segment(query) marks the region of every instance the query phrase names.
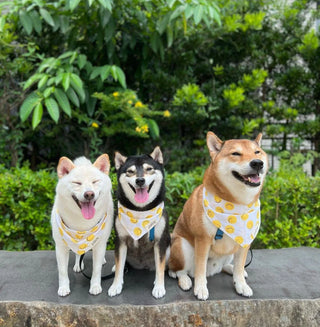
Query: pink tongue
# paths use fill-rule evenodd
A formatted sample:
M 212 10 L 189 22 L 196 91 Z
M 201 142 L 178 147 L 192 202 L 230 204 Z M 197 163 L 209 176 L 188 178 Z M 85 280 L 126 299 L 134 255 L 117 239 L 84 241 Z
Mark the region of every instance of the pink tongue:
M 94 202 L 81 202 L 81 211 L 84 218 L 88 220 L 93 218 L 95 213 L 95 209 L 93 203 Z
M 250 181 L 254 183 L 259 183 L 260 181 L 260 179 L 259 175 L 254 175 L 250 176 Z
M 148 188 L 143 188 L 141 189 L 136 189 L 135 200 L 135 201 L 139 203 L 143 203 L 147 201 L 149 197 L 149 195 L 147 189 Z

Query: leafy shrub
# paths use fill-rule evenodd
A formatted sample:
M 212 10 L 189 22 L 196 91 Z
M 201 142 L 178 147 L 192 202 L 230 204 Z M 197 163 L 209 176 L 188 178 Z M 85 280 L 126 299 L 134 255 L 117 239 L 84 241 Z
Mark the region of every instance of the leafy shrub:
M 6 250 L 20 250 L 53 249 L 53 244 L 51 235 L 50 218 L 50 213 L 53 202 L 56 179 L 53 174 L 47 171 L 43 170 L 36 172 L 31 171 L 26 165 L 21 168 L 14 168 L 10 170 L 5 170 L 1 165 L 0 170 L 0 214 L 1 218 L 0 225 L 0 248 Z
M 273 248 L 305 246 L 319 247 L 320 233 L 320 176 L 319 174 L 314 177 L 307 176 L 303 171 L 302 166 L 304 159 L 302 155 L 296 155 L 291 158 L 282 160 L 279 171 L 274 171 L 268 176 L 262 194 L 261 199 L 262 213 L 261 211 L 262 221 L 261 228 L 255 242 L 254 247 L 264 247 Z

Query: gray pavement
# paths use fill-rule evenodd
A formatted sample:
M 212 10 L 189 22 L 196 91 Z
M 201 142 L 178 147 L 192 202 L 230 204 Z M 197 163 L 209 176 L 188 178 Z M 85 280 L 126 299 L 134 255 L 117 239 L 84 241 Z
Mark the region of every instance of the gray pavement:
M 132 269 L 126 274 L 122 294 L 113 298 L 108 297 L 107 291 L 113 279 L 102 281 L 103 293 L 94 297 L 88 293 L 89 287 L 89 281 L 80 273 L 73 273 L 72 268 L 74 260 L 71 252 L 69 267 L 69 276 L 71 283 L 71 294 L 63 299 L 57 295 L 58 283 L 58 276 L 55 255 L 54 251 L 14 252 L 0 251 L 0 301 L 22 301 L 26 302 L 41 301 L 63 304 L 101 305 L 117 306 L 126 304 L 135 305 L 150 305 L 197 301 L 192 291 L 184 292 L 179 288 L 176 280 L 166 276 L 166 296 L 161 299 L 154 299 L 151 294 L 155 272 L 134 270 Z M 302 247 L 296 248 L 273 250 L 253 250 L 253 260 L 247 271 L 249 275 L 248 282 L 254 293 L 252 299 L 315 299 L 320 298 L 320 249 Z M 223 273 L 208 278 L 209 300 L 242 300 L 246 299 L 235 293 L 231 276 Z M 110 273 L 114 260 L 112 251 L 108 251 L 106 256 L 107 262 L 103 269 L 103 274 Z M 85 258 L 86 272 L 90 274 L 91 262 L 91 254 L 87 254 Z

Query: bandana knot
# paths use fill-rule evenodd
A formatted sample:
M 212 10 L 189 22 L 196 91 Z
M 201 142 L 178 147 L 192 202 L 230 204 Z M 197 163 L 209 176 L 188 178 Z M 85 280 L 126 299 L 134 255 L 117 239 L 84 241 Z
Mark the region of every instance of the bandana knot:
M 215 195 L 210 194 L 204 187 L 203 190 L 203 208 L 206 216 L 216 227 L 220 229 L 236 242 L 244 248 L 248 247 L 256 237 L 260 227 L 260 201 L 258 200 L 255 202 L 248 205 L 241 205 L 226 201 Z
M 162 216 L 164 206 L 164 202 L 161 202 L 159 205 L 152 209 L 147 211 L 135 211 L 127 208 L 123 206 L 118 202 L 118 216 L 121 223 L 126 230 L 135 241 L 141 238 L 153 228 L 160 220 Z
M 92 249 L 99 240 L 102 232 L 105 229 L 106 225 L 107 214 L 92 228 L 88 231 L 78 231 L 71 229 L 65 225 L 57 210 L 56 215 L 56 221 L 58 226 L 59 232 L 66 246 L 67 246 L 75 253 L 81 255 L 87 252 Z

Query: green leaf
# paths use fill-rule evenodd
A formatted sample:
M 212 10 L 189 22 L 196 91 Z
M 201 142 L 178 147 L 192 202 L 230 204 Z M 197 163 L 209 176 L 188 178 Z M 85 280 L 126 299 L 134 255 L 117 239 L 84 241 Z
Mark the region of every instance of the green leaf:
M 194 21 L 196 25 L 198 25 L 202 19 L 203 15 L 204 12 L 203 7 L 202 5 L 199 5 L 195 8 L 194 13 Z
M 32 20 L 29 14 L 25 11 L 20 11 L 19 14 L 20 20 L 23 27 L 29 36 L 32 32 L 33 28 Z
M 102 67 L 94 67 L 92 70 L 92 71 L 90 75 L 90 80 L 94 79 L 101 74 Z
M 73 88 L 70 87 L 66 92 L 67 95 L 71 102 L 77 107 L 81 106 L 80 105 L 79 99 L 76 93 L 73 89 Z
M 153 139 L 158 139 L 160 135 L 160 132 L 159 127 L 155 120 L 151 119 L 147 119 L 148 127 L 149 125 L 150 134 Z
M 112 9 L 112 2 L 109 0 L 98 0 L 101 5 L 106 9 L 108 9 L 111 13 Z
M 34 10 L 29 13 L 29 14 L 32 21 L 33 28 L 34 28 L 36 32 L 40 35 L 42 31 L 42 22 L 39 15 L 37 11 Z
M 49 77 L 49 75 L 43 74 L 42 73 L 43 77 L 39 80 L 37 87 L 39 88 L 37 89 L 41 89 L 46 83 Z
M 59 56 L 59 59 L 64 59 L 70 57 L 74 55 L 75 51 L 68 51 Z
M 80 98 L 80 102 L 82 103 L 84 102 L 86 97 L 83 87 L 83 83 L 79 76 L 73 73 L 71 73 L 70 83 L 73 88 L 76 92 Z
M 51 15 L 46 9 L 42 8 L 41 7 L 39 11 L 40 13 L 40 14 L 47 23 L 53 27 L 55 26 L 55 23 Z
M 86 55 L 79 55 L 78 58 L 78 65 L 81 70 L 84 66 L 85 66 L 87 62 L 87 58 Z
M 109 76 L 111 67 L 112 66 L 106 65 L 102 67 L 100 75 L 102 81 L 103 81 Z
M 81 0 L 69 0 L 69 2 L 70 10 L 72 11 L 79 5 L 80 1 Z
M 71 116 L 71 109 L 69 101 L 67 96 L 61 89 L 57 88 L 56 88 L 54 92 L 54 95 L 57 100 L 60 107 L 70 118 Z
M 123 71 L 120 67 L 116 67 L 117 76 L 120 83 L 123 88 L 124 88 L 128 87 L 126 85 L 126 79 L 125 75 Z
M 54 86 L 50 87 L 49 87 L 44 90 L 43 94 L 45 98 L 47 98 L 54 92 L 55 88 Z
M 65 92 L 66 91 L 69 89 L 70 85 L 71 77 L 71 73 L 63 73 L 62 76 L 63 74 L 62 79 L 62 84 L 64 88 Z
M 43 107 L 41 101 L 35 108 L 33 112 L 32 123 L 32 128 L 35 129 L 38 125 L 40 122 L 42 118 L 43 112 Z
M 45 75 L 43 74 L 35 74 L 33 75 L 24 83 L 23 90 L 26 90 L 28 88 L 43 77 Z
M 47 109 L 49 114 L 53 120 L 57 123 L 59 118 L 59 107 L 56 101 L 51 97 L 45 99 L 45 105 Z
M 34 108 L 41 100 L 41 99 L 37 94 L 36 92 L 33 92 L 25 99 L 21 107 L 20 108 L 20 118 L 23 123 L 29 116 Z

